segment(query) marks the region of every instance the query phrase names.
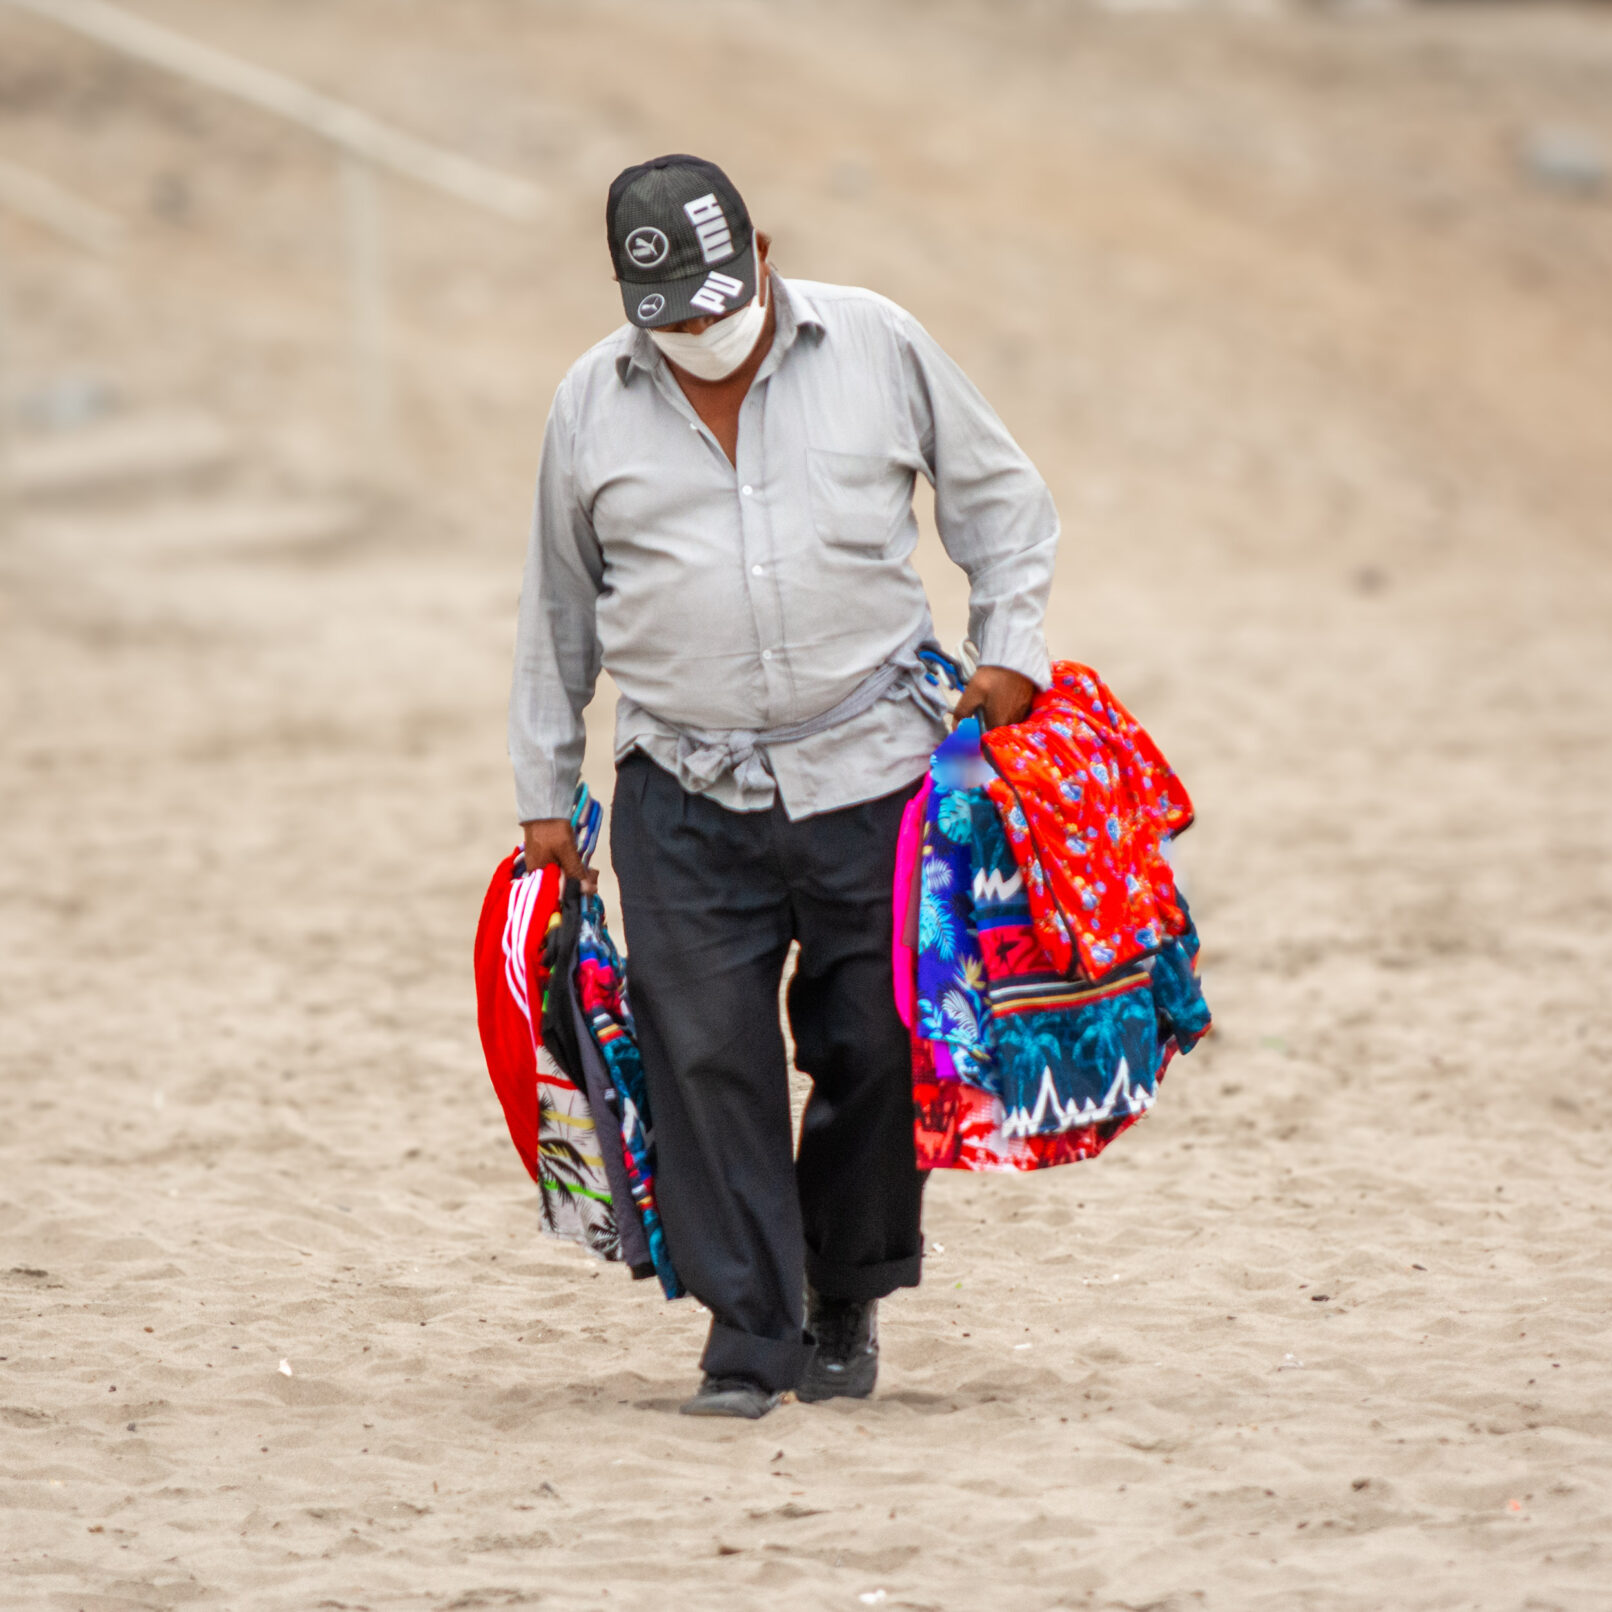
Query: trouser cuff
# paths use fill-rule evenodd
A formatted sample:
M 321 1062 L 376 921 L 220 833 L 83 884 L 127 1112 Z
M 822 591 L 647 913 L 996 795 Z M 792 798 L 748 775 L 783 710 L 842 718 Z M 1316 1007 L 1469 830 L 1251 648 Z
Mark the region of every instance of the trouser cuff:
M 805 1271 L 812 1288 L 823 1297 L 861 1302 L 884 1297 L 901 1287 L 914 1287 L 920 1284 L 922 1254 L 870 1265 L 853 1266 L 840 1264 L 824 1259 L 808 1246 L 805 1250 Z
M 793 1389 L 800 1380 L 814 1351 L 814 1344 L 807 1342 L 769 1339 L 747 1333 L 713 1319 L 707 1344 L 700 1363 L 703 1371 L 714 1376 L 738 1376 L 751 1379 L 773 1393 Z

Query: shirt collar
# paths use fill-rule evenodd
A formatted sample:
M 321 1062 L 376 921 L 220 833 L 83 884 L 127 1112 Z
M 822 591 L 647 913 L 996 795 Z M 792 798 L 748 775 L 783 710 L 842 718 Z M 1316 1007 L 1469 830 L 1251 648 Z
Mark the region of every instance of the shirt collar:
M 757 372 L 756 380 L 764 379 L 778 368 L 798 337 L 804 333 L 819 341 L 826 335 L 826 327 L 814 306 L 797 283 L 793 285 L 775 271 L 769 271 L 769 293 L 774 299 L 776 310 L 775 336 L 771 350 Z M 627 385 L 635 368 L 651 374 L 656 365 L 663 362 L 660 352 L 644 329 L 633 325 L 626 350 L 617 356 L 616 367 L 621 384 Z

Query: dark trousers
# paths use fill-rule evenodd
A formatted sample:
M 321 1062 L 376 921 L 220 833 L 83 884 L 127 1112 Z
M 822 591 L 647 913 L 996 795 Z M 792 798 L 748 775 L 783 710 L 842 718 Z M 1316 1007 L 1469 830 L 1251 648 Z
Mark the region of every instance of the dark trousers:
M 812 1353 L 803 1333 L 803 1276 L 824 1296 L 867 1300 L 919 1282 L 922 1176 L 915 1165 L 909 1039 L 894 1007 L 891 973 L 891 892 L 900 813 L 917 785 L 873 801 L 791 823 L 782 807 L 740 814 L 683 791 L 671 774 L 636 752 L 619 767 L 611 820 L 611 852 L 621 892 L 633 1009 L 653 1113 L 657 1158 L 656 1194 L 672 1257 L 688 1288 L 713 1314 L 702 1367 L 715 1375 L 744 1375 L 776 1390 L 795 1386 Z M 797 1159 L 792 1156 L 787 1064 L 777 998 L 790 941 L 801 949 L 787 1004 L 799 1068 L 813 1079 Z

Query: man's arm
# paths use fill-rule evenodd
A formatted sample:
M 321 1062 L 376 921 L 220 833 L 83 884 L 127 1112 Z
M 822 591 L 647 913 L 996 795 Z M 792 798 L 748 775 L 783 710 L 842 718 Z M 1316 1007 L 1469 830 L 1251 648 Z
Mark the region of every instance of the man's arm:
M 1045 483 L 975 386 L 914 318 L 899 313 L 903 373 L 909 411 L 934 488 L 937 528 L 948 554 L 967 574 L 970 584 L 969 634 L 978 648 L 980 665 L 955 709 L 958 720 L 980 711 L 988 728 L 1020 720 L 1028 713 L 1036 690 L 1050 682 L 1050 667 L 1043 626 L 1059 534 L 1057 515 Z
M 525 829 L 526 859 L 529 870 L 557 861 L 572 877 L 582 877 L 582 866 L 567 820 L 582 761 L 585 738 L 583 713 L 593 694 L 601 662 L 596 630 L 597 601 L 603 574 L 603 558 L 589 519 L 576 494 L 572 421 L 567 387 L 562 383 L 551 409 L 542 447 L 532 527 L 519 605 L 507 741 L 515 775 L 517 813 Z

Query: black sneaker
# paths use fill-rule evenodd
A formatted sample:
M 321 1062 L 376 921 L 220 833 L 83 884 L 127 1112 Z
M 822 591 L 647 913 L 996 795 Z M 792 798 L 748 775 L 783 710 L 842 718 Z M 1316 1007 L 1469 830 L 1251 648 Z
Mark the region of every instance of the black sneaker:
M 867 1398 L 873 1391 L 878 1373 L 877 1302 L 829 1299 L 809 1289 L 807 1327 L 816 1339 L 816 1350 L 795 1393 L 804 1402 L 817 1402 L 834 1397 Z
M 693 1416 L 720 1416 L 759 1420 L 779 1404 L 782 1393 L 772 1392 L 747 1378 L 706 1374 L 696 1394 L 679 1408 L 681 1414 Z

